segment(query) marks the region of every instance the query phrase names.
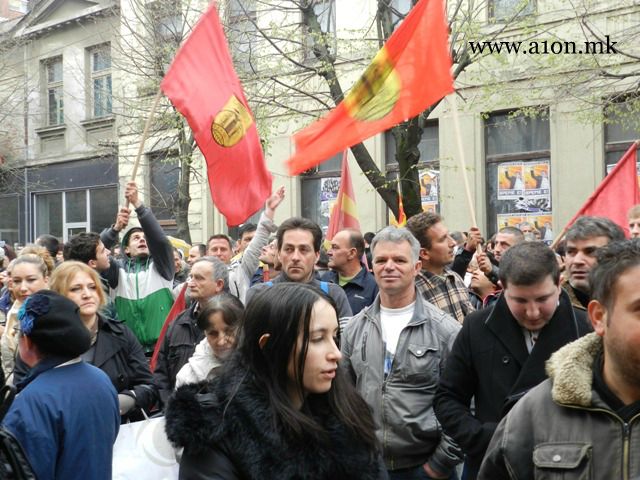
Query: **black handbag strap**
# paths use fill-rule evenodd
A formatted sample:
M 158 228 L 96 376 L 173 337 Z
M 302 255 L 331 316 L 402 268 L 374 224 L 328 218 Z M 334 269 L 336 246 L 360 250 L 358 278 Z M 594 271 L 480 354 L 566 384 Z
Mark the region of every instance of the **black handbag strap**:
M 1 422 L 12 404 L 16 394 L 16 388 L 10 385 L 4 385 L 0 390 L 0 420 Z

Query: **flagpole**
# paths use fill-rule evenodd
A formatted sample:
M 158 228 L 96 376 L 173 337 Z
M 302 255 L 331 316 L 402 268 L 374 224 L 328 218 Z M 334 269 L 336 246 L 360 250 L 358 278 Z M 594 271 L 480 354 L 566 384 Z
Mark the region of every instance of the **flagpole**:
M 152 119 L 154 115 L 162 93 L 162 89 L 158 88 L 158 91 L 154 99 L 151 109 L 147 118 L 143 132 L 142 138 L 141 138 L 136 158 L 134 163 L 133 170 L 131 178 L 132 181 L 135 181 L 145 143 L 146 139 L 147 139 Z
M 476 214 L 472 199 L 466 169 L 466 163 L 464 155 L 461 136 L 456 98 L 456 94 L 455 92 L 448 96 L 448 99 L 452 109 L 452 115 L 454 126 L 454 133 L 456 138 L 456 142 L 458 150 L 458 154 L 460 163 L 468 206 L 473 228 L 478 226 Z

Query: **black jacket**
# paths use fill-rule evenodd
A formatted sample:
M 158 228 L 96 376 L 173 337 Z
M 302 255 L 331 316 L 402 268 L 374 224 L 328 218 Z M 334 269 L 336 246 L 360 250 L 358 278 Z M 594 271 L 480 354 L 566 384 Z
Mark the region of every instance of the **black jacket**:
M 204 337 L 204 332 L 197 327 L 195 310 L 198 306 L 196 301 L 192 306 L 180 313 L 168 328 L 158 355 L 156 368 L 153 373 L 154 381 L 159 393 L 162 404 L 166 406 L 166 401 L 173 391 L 175 387 L 176 376 L 179 371 L 188 361 L 193 354 L 197 345 Z
M 314 412 L 313 416 L 328 432 L 329 442 L 316 441 L 310 436 L 304 441 L 295 441 L 274 429 L 271 408 L 265 391 L 257 386 L 251 374 L 232 360 L 225 372 L 212 382 L 180 387 L 170 401 L 166 411 L 166 431 L 169 439 L 175 446 L 184 447 L 179 478 L 191 480 L 218 479 L 230 480 L 241 479 L 298 479 L 375 480 L 388 478 L 378 454 L 364 446 L 328 409 L 325 395 L 312 395 L 307 398 L 307 407 Z
M 378 293 L 378 287 L 373 276 L 362 263 L 361 268 L 359 273 L 346 284 L 340 287 L 344 290 L 352 311 L 353 316 L 357 314 L 366 307 L 372 304 Z M 339 286 L 339 273 L 334 271 L 328 271 L 321 279 Z
M 515 403 L 526 392 L 547 378 L 544 367 L 551 354 L 561 347 L 591 331 L 591 326 L 583 312 L 572 309 L 567 293 L 562 291 L 559 305 L 549 323 L 542 329 L 532 352 L 528 353 L 521 327 L 510 312 L 503 295 L 500 296 L 494 307 L 474 312 L 467 316 L 453 346 L 439 384 L 434 404 L 437 417 L 444 429 L 465 451 L 471 480 L 475 478 L 484 454 L 499 421 Z M 470 409 L 472 396 L 475 400 L 475 416 Z
M 99 314 L 99 329 L 94 348 L 94 356 L 92 364 L 107 374 L 118 393 L 134 397 L 136 401 L 136 410 L 132 411 L 123 421 L 127 419 L 143 419 L 138 409 L 143 409 L 148 413 L 158 399 L 158 394 L 153 382 L 147 359 L 144 354 L 142 347 L 131 330 L 124 323 Z M 16 384 L 29 372 L 29 368 L 17 355 L 14 376 L 14 383 Z

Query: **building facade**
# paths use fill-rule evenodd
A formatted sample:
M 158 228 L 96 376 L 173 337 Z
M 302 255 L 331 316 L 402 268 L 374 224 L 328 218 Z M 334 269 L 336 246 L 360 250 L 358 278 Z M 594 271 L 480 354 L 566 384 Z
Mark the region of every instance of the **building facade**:
M 502 226 L 530 222 L 549 240 L 564 226 L 640 132 L 640 100 L 630 94 L 637 86 L 640 13 L 632 0 L 584 2 L 571 8 L 554 1 L 488 0 L 484 3 L 448 5 L 457 52 L 466 50 L 474 59 L 456 79 L 456 115 L 449 100 L 442 101 L 424 123 L 418 168 L 423 209 L 441 212 L 451 230 L 466 230 L 473 223 L 468 203 L 473 205 L 478 224 L 487 237 Z M 1 51 L 0 99 L 5 107 L 0 115 L 0 204 L 0 238 L 13 243 L 27 243 L 42 233 L 51 233 L 64 240 L 77 231 L 98 231 L 113 223 L 124 183 L 130 178 L 145 121 L 161 75 L 171 61 L 156 45 L 179 44 L 195 21 L 207 3 L 163 0 L 82 1 L 40 0 L 26 15 L 0 30 L 5 46 Z M 276 221 L 299 214 L 326 226 L 340 181 L 340 154 L 298 177 L 289 176 L 284 163 L 294 150 L 291 135 L 332 104 L 328 83 L 317 72 L 321 70 L 308 17 L 282 0 L 273 0 L 272 8 L 251 0 L 228 0 L 221 5 L 232 53 L 264 140 L 268 166 L 274 177 L 274 185 L 287 187 L 287 202 L 278 211 Z M 310 2 L 343 89 L 350 87 L 379 47 L 374 30 L 377 0 L 317 0 Z M 145 143 L 138 179 L 145 197 L 169 234 L 176 231 L 175 196 L 185 170 L 180 158 L 192 143 L 174 127 L 157 121 Z M 188 220 L 192 241 L 204 241 L 213 233 L 231 231 L 211 201 L 201 156 L 196 152 L 189 163 L 190 197 Z M 390 212 L 349 153 L 349 159 L 362 231 L 376 231 L 390 222 Z M 398 175 L 394 138 L 388 131 L 364 142 L 376 165 L 392 183 Z M 521 42 L 529 48 L 533 39 L 548 53 L 476 52 L 482 42 Z M 398 22 L 409 9 L 412 0 L 392 0 L 392 20 Z M 618 51 L 570 53 L 571 44 L 603 49 L 615 41 Z M 463 168 L 470 180 L 471 202 L 467 201 L 462 176 Z M 460 129 L 464 168 L 457 148 L 456 123 Z M 158 119 L 164 119 L 170 107 L 163 99 Z M 282 57 L 295 60 L 294 66 L 283 67 Z

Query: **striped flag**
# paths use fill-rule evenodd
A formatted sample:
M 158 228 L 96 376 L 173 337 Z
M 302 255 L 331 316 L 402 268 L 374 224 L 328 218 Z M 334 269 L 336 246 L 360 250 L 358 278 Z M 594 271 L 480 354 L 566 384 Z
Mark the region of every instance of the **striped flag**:
M 351 180 L 348 163 L 347 154 L 347 149 L 343 153 L 341 175 L 341 182 L 336 202 L 331 213 L 326 239 L 330 241 L 340 231 L 347 228 L 354 228 L 360 230 L 354 191 Z

